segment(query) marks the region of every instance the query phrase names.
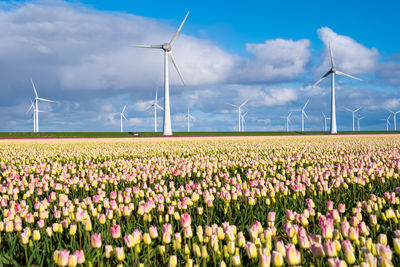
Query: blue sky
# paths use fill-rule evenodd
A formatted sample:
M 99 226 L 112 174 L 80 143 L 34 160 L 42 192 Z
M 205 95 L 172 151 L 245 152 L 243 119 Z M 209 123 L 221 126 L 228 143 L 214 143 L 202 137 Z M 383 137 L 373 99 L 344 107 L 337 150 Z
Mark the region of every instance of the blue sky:
M 39 122 L 41 131 L 119 131 L 119 110 L 128 103 L 126 131 L 152 131 L 153 115 L 147 108 L 153 99 L 155 88 L 159 87 L 160 104 L 162 105 L 162 52 L 130 48 L 132 44 L 152 43 L 156 44 L 168 41 L 189 9 L 190 14 L 177 40 L 173 51 L 187 84 L 182 86 L 175 71 L 170 68 L 171 80 L 172 127 L 174 131 L 186 131 L 184 112 L 189 104 L 196 119 L 191 127 L 193 131 L 213 131 L 236 130 L 237 115 L 226 103 L 240 103 L 250 97 L 247 107 L 246 130 L 284 130 L 285 122 L 283 118 L 291 110 L 300 108 L 309 98 L 310 103 L 306 111 L 309 117 L 305 124 L 307 130 L 321 130 L 323 123 L 321 111 L 329 115 L 330 105 L 330 85 L 327 81 L 314 88 L 309 86 L 328 70 L 327 43 L 332 43 L 338 69 L 361 78 L 363 82 L 353 81 L 343 77 L 337 78 L 337 118 L 339 130 L 351 130 L 351 114 L 343 109 L 362 107 L 358 116 L 366 116 L 360 123 L 363 130 L 381 130 L 387 126 L 382 119 L 390 115 L 383 107 L 400 111 L 400 50 L 400 30 L 397 17 L 400 4 L 396 1 L 343 1 L 327 2 L 305 1 L 232 1 L 228 4 L 222 1 L 0 1 L 0 62 L 2 87 L 0 93 L 0 131 L 32 131 L 32 118 L 26 112 L 33 94 L 29 80 L 30 76 L 34 79 L 41 97 L 57 100 L 57 104 L 43 104 Z M 300 115 L 294 112 L 290 130 L 300 130 Z M 162 123 L 160 111 L 158 125 L 161 130 Z

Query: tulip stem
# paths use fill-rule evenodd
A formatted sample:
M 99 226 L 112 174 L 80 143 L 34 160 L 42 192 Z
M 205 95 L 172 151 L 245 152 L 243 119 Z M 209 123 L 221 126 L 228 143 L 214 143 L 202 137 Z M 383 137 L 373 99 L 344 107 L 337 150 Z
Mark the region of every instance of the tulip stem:
M 97 250 L 97 254 L 98 264 L 96 264 L 100 267 L 101 266 L 100 261 L 100 252 L 98 248 Z
M 131 247 L 132 261 L 132 266 L 134 267 L 135 265 L 135 259 L 133 249 L 133 247 Z
M 24 245 L 25 254 L 26 266 L 28 266 L 28 256 L 27 249 L 27 245 Z

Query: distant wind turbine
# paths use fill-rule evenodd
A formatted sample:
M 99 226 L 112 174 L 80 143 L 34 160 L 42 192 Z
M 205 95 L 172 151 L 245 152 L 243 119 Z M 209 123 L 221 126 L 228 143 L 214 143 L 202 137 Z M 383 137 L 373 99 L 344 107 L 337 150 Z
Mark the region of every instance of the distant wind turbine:
M 331 118 L 327 117 L 326 116 L 323 111 L 322 114 L 324 118 L 324 131 L 327 131 L 327 121 L 330 120 L 330 119 Z
M 289 132 L 289 129 L 290 117 L 292 113 L 292 111 L 288 114 L 289 115 L 285 117 L 281 117 L 284 118 L 286 121 L 286 131 Z
M 228 103 L 228 105 L 230 105 L 238 109 L 238 131 L 241 132 L 241 115 L 242 109 L 244 106 L 249 100 L 248 98 L 247 100 L 243 102 L 243 103 L 238 106 L 233 104 Z
M 300 111 L 301 113 L 301 130 L 303 133 L 304 129 L 304 115 L 308 120 L 308 117 L 305 111 L 305 109 L 308 104 L 310 99 L 308 99 L 304 106 L 300 109 L 299 109 L 293 111 Z
M 36 126 L 34 130 L 37 132 L 39 132 L 39 117 L 38 113 L 40 112 L 39 109 L 39 101 L 49 102 L 53 103 L 57 103 L 54 101 L 42 98 L 39 97 L 33 81 L 31 77 L 31 83 L 34 90 L 35 96 L 34 106 L 35 118 L 35 122 Z
M 361 107 L 354 110 L 348 109 L 350 108 L 345 108 L 346 110 L 352 113 L 352 130 L 354 133 L 355 129 L 355 113 L 361 109 L 361 108 Z
M 153 107 L 154 113 L 154 132 L 157 132 L 157 108 L 163 110 L 165 110 L 159 105 L 158 105 L 157 101 L 158 101 L 157 97 L 158 93 L 158 87 L 156 90 L 155 98 L 153 104 L 150 106 Z
M 190 132 L 190 120 L 194 120 L 194 118 L 190 113 L 190 109 L 188 106 L 187 111 L 187 115 L 185 116 L 187 120 L 187 132 Z
M 362 117 L 357 117 L 357 130 L 360 131 L 360 120 L 364 119 L 366 117 L 364 116 Z
M 172 135 L 171 118 L 170 113 L 169 82 L 168 61 L 168 57 L 170 58 L 173 64 L 181 79 L 183 84 L 185 84 L 183 77 L 181 74 L 177 64 L 172 53 L 172 47 L 179 33 L 189 14 L 188 11 L 185 17 L 179 27 L 177 31 L 172 38 L 169 43 L 165 43 L 160 45 L 136 45 L 135 47 L 143 48 L 147 48 L 162 49 L 164 52 L 164 106 L 163 129 L 163 135 Z
M 389 131 L 390 124 L 389 120 L 391 116 L 391 114 L 389 114 L 389 115 L 386 119 L 382 119 L 380 120 L 386 121 L 387 131 Z
M 389 109 L 385 109 L 387 110 L 391 113 L 393 114 L 394 129 L 395 132 L 396 130 L 396 116 L 398 112 L 399 114 L 400 110 L 395 112 Z
M 127 120 L 127 118 L 125 116 L 124 112 L 126 108 L 126 105 L 125 105 L 122 110 L 120 114 L 120 131 L 123 132 L 123 119 Z
M 328 76 L 331 75 L 332 80 L 331 83 L 331 126 L 330 133 L 332 134 L 336 134 L 337 132 L 336 122 L 336 118 L 335 91 L 335 74 L 347 77 L 358 80 L 362 80 L 348 74 L 346 74 L 337 70 L 335 66 L 331 45 L 329 44 L 330 55 L 331 63 L 331 69 L 318 80 L 313 86 L 313 87 L 320 83 L 323 80 Z

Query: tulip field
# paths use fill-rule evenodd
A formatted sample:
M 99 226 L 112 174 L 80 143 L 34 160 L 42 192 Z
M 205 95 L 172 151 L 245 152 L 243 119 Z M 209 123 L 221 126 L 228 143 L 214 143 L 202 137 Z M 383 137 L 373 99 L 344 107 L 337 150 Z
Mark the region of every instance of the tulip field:
M 0 266 L 319 266 L 400 266 L 400 135 L 372 135 L 362 136 L 250 137 L 121 139 L 105 140 L 101 139 L 0 141 Z

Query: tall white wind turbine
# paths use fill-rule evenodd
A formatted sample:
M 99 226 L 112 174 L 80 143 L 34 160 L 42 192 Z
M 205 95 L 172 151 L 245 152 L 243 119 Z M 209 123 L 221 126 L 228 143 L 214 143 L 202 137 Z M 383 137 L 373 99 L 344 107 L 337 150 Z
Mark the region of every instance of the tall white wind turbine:
M 120 114 L 120 132 L 123 132 L 123 119 L 127 120 L 127 118 L 126 118 L 124 113 L 126 108 L 126 105 L 125 105 L 122 110 Z
M 360 131 L 360 120 L 364 119 L 366 117 L 364 116 L 362 117 L 357 117 L 357 130 Z
M 35 86 L 33 81 L 31 77 L 32 88 L 33 87 L 35 95 L 34 107 L 35 117 L 35 122 L 36 126 L 35 128 L 36 132 L 39 132 L 39 115 L 38 115 L 40 111 L 39 110 L 39 101 L 41 101 L 55 103 L 55 101 L 50 100 L 42 98 L 39 97 Z
M 354 133 L 355 129 L 355 113 L 361 109 L 361 108 L 361 107 L 354 110 L 348 109 L 350 108 L 345 108 L 346 110 L 352 113 L 352 130 Z
M 248 98 L 247 100 L 242 103 L 242 104 L 238 106 L 233 104 L 228 103 L 228 105 L 230 105 L 238 109 L 238 132 L 241 132 L 241 115 L 242 109 L 244 106 L 249 100 Z
M 313 86 L 313 87 L 320 83 L 323 80 L 328 76 L 331 75 L 332 80 L 331 81 L 331 127 L 330 132 L 331 134 L 335 134 L 337 133 L 336 120 L 336 115 L 335 94 L 335 74 L 347 77 L 358 80 L 362 80 L 360 79 L 355 77 L 337 70 L 335 66 L 331 45 L 329 44 L 330 55 L 331 63 L 331 69 L 316 82 Z
M 158 87 L 156 90 L 155 98 L 153 104 L 151 106 L 153 107 L 154 113 L 154 132 L 157 132 L 157 109 L 165 110 L 159 105 L 158 105 L 157 101 L 158 101 L 157 97 L 158 93 Z
M 169 86 L 168 60 L 168 56 L 170 58 L 181 79 L 183 84 L 185 84 L 183 77 L 181 74 L 177 64 L 172 53 L 172 48 L 173 44 L 177 37 L 179 33 L 189 14 L 188 11 L 185 17 L 179 27 L 177 31 L 172 38 L 169 43 L 165 43 L 160 45 L 137 45 L 134 47 L 145 48 L 162 49 L 164 52 L 164 106 L 163 129 L 163 135 L 172 135 L 171 119 L 170 112 Z
M 327 121 L 330 120 L 330 119 L 331 118 L 327 117 L 326 116 L 323 111 L 322 114 L 324 118 L 324 131 L 327 131 Z
M 398 112 L 399 114 L 400 110 L 395 112 L 389 109 L 387 109 L 389 112 L 393 114 L 394 129 L 395 132 L 396 130 L 396 116 Z
M 194 120 L 194 118 L 190 113 L 190 109 L 188 106 L 187 111 L 187 115 L 185 116 L 187 120 L 187 132 L 190 132 L 190 120 Z

